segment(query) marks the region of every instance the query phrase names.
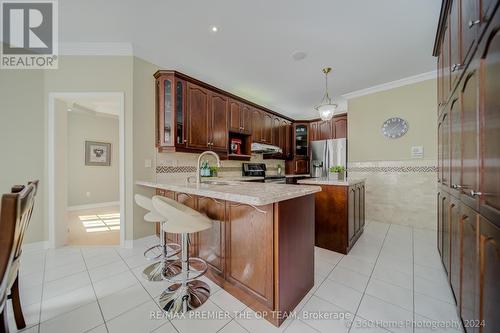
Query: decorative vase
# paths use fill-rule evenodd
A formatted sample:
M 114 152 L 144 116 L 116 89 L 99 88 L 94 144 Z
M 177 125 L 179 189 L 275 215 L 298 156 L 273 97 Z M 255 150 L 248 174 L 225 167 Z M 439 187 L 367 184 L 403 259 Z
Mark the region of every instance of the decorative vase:
M 345 172 L 341 172 L 343 173 L 338 173 L 338 180 L 340 181 L 344 181 L 346 177 L 345 176 Z

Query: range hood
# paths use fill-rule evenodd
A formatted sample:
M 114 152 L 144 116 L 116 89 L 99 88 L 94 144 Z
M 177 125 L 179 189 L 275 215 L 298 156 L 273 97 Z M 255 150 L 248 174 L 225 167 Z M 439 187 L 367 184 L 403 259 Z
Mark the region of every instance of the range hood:
M 257 143 L 252 143 L 251 146 L 251 152 L 253 153 L 272 154 L 278 153 L 282 153 L 282 149 L 276 146 L 272 145 Z

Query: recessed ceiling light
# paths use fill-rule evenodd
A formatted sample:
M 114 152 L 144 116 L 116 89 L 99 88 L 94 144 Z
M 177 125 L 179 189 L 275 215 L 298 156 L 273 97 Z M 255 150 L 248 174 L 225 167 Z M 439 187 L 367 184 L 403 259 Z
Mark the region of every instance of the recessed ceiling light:
M 308 56 L 307 55 L 305 52 L 301 51 L 297 51 L 292 54 L 292 58 L 296 61 L 299 61 L 304 59 Z
M 218 27 L 216 26 L 212 26 L 211 29 L 212 32 L 217 32 L 218 31 Z

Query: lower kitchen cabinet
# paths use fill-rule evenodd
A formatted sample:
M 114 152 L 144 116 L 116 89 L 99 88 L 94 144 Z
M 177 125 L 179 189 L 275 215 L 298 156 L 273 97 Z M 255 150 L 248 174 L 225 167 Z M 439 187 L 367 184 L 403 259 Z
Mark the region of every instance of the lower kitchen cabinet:
M 314 284 L 314 227 L 314 194 L 260 206 L 255 206 L 178 192 L 173 192 L 157 189 L 156 194 L 169 197 L 207 215 L 212 221 L 212 228 L 198 233 L 190 234 L 190 256 L 199 257 L 207 261 L 208 269 L 206 277 L 254 310 L 263 312 L 263 317 L 278 327 L 286 318 L 285 314 L 293 310 L 311 289 Z M 167 234 L 169 241 L 179 242 L 177 235 Z
M 212 221 L 212 228 L 198 233 L 198 252 L 197 256 L 207 261 L 215 274 L 224 275 L 225 241 L 225 223 L 226 219 L 225 210 L 225 202 L 216 199 L 204 197 L 198 197 L 198 210 L 208 216 Z
M 482 216 L 479 216 L 479 265 L 478 302 L 477 306 L 479 310 L 479 322 L 485 325 L 478 331 L 491 333 L 500 331 L 500 318 L 498 315 L 498 310 L 500 306 L 500 286 L 499 282 L 500 272 L 500 228 L 493 224 Z
M 321 185 L 322 191 L 315 194 L 315 245 L 319 247 L 345 254 L 347 254 L 362 233 L 365 225 L 365 184 L 362 182 L 351 186 Z
M 471 207 L 445 191 L 440 190 L 438 194 L 438 248 L 451 285 L 457 306 L 457 311 L 460 315 L 465 329 L 467 333 L 499 332 L 500 328 L 500 319 L 497 314 L 497 310 L 500 305 L 500 285 L 498 281 L 500 274 L 500 228 Z

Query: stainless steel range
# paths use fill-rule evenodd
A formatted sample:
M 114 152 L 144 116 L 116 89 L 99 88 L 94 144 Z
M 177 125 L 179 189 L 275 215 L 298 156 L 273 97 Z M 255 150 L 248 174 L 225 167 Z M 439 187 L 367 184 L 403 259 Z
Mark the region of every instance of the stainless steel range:
M 286 180 L 285 176 L 277 176 L 279 175 L 271 176 L 266 176 L 266 165 L 263 163 L 243 163 L 242 168 L 242 175 L 245 177 L 264 177 L 264 182 L 267 183 L 285 184 Z

